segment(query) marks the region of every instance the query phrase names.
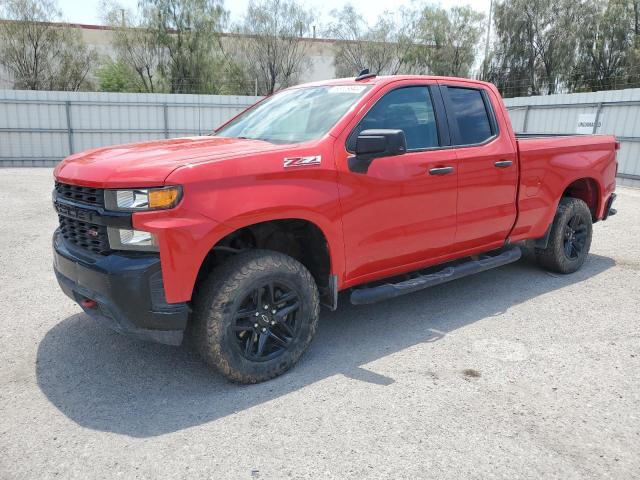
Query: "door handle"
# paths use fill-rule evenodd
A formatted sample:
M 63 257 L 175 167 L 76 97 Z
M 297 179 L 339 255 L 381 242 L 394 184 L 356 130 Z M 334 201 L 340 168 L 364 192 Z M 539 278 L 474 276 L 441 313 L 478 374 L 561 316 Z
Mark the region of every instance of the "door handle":
M 513 163 L 513 161 L 509 160 L 500 160 L 502 161 L 497 161 L 494 163 L 495 167 L 500 168 L 505 168 L 510 167 Z
M 454 167 L 449 166 L 447 167 L 439 167 L 433 168 L 429 170 L 429 175 L 445 175 L 453 172 L 454 171 Z

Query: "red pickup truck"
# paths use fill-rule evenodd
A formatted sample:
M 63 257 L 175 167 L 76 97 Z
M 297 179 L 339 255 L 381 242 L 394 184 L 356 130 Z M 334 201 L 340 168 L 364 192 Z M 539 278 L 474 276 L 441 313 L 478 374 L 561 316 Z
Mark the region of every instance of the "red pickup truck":
M 364 74 L 359 77 L 301 85 L 280 92 L 251 107 L 208 136 L 165 140 L 95 149 L 68 157 L 55 168 L 54 204 L 61 223 L 53 238 L 55 272 L 61 288 L 89 315 L 122 333 L 167 344 L 181 344 L 184 336 L 193 339 L 204 359 L 232 381 L 252 383 L 275 377 L 293 366 L 309 345 L 316 330 L 321 304 L 335 310 L 339 291 L 351 289 L 351 302 L 361 304 L 384 300 L 518 260 L 524 243 L 533 247 L 543 268 L 569 274 L 582 266 L 591 244 L 592 224 L 614 213 L 617 140 L 611 136 L 575 136 L 551 138 L 516 138 L 498 90 L 490 83 L 454 78 L 419 76 L 378 77 Z

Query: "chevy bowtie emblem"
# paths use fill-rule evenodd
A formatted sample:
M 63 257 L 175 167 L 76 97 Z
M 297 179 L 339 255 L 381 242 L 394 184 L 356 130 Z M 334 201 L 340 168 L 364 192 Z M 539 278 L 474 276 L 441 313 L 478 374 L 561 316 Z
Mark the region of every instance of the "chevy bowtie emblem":
M 293 157 L 284 159 L 284 168 L 297 167 L 311 166 L 316 165 L 321 165 L 321 155 L 315 156 Z

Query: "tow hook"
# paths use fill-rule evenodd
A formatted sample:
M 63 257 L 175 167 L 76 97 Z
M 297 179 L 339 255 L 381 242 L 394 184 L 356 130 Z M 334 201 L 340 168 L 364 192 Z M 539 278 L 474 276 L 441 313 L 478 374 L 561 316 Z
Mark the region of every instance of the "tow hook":
M 92 309 L 96 307 L 97 307 L 97 303 L 95 300 L 89 299 L 84 299 L 79 302 L 79 303 L 82 308 L 87 309 Z

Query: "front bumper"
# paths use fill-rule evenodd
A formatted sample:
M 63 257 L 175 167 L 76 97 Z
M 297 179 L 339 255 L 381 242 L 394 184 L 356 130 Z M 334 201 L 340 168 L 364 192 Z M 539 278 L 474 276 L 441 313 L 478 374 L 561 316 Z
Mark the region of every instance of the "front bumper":
M 58 281 L 64 293 L 79 304 L 85 312 L 99 322 L 120 333 L 143 340 L 172 345 L 181 344 L 188 317 L 188 307 L 186 303 L 169 304 L 166 302 L 159 256 L 150 254 L 144 255 L 127 255 L 123 252 L 104 256 L 91 255 L 65 242 L 57 230 L 53 236 L 54 270 Z M 95 303 L 86 301 L 92 299 Z

